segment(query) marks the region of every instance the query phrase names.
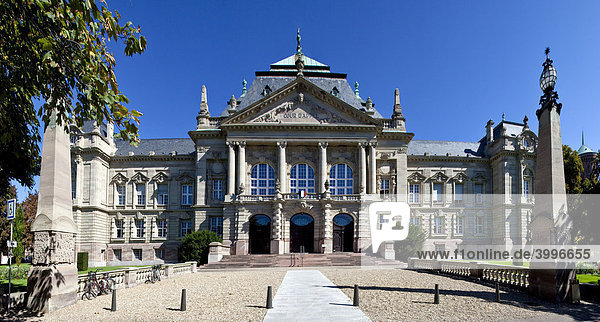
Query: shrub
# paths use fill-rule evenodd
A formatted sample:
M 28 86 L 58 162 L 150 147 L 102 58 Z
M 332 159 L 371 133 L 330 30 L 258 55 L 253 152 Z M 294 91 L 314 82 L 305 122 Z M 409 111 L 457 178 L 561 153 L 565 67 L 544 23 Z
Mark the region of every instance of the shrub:
M 426 238 L 425 232 L 420 228 L 416 226 L 411 224 L 409 227 L 408 235 L 406 239 L 401 241 L 397 241 L 394 243 L 394 247 L 396 254 L 396 260 L 407 261 L 409 257 L 416 257 L 416 251 L 421 251 Z
M 222 238 L 215 233 L 207 230 L 203 230 L 201 231 L 196 231 L 188 234 L 183 238 L 179 253 L 180 259 L 183 261 L 197 261 L 199 266 L 208 262 L 209 244 L 212 242 L 222 242 Z
M 88 269 L 88 253 L 86 252 L 79 252 L 81 253 L 77 253 L 77 267 L 78 271 L 84 271 Z

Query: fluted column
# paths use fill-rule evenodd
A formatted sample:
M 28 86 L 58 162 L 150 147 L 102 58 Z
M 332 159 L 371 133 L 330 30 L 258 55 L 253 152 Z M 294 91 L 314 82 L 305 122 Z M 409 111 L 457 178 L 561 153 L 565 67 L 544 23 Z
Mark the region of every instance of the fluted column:
M 328 143 L 326 142 L 319 142 L 320 154 L 319 163 L 320 161 L 319 172 L 319 184 L 320 188 L 318 192 L 325 193 L 326 189 L 325 186 L 325 182 L 327 179 L 327 149 Z
M 228 159 L 228 189 L 227 191 L 228 195 L 235 194 L 235 179 L 236 181 L 235 172 L 235 166 L 236 162 L 235 157 L 235 151 L 234 142 L 225 142 L 228 147 L 229 152 Z
M 366 165 L 366 150 L 365 152 L 366 143 L 360 143 L 358 144 L 359 150 L 359 173 L 360 177 L 359 186 L 359 193 L 363 195 L 366 191 L 367 172 Z
M 245 177 L 246 167 L 245 154 L 246 142 L 244 141 L 240 141 L 242 142 L 238 142 L 238 149 L 239 147 L 238 154 L 238 166 L 239 166 L 237 175 L 238 179 L 238 184 L 239 194 L 243 194 L 246 187 L 245 184 Z
M 375 149 L 376 143 L 374 142 L 370 142 L 369 145 L 369 170 L 370 174 L 369 183 L 369 193 L 374 194 L 375 194 L 377 190 L 376 185 L 376 154 Z
M 286 175 L 286 150 L 287 142 L 279 142 L 277 143 L 278 149 L 278 156 L 279 154 L 278 161 L 278 176 L 280 184 L 280 192 L 282 193 L 286 193 L 288 192 L 287 183 L 288 181 Z

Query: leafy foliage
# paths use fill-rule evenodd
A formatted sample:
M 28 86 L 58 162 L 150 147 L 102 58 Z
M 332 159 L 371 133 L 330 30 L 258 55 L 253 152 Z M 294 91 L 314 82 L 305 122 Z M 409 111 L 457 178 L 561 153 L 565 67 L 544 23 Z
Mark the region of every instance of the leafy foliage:
M 16 189 L 14 186 L 10 186 L 7 192 L 0 195 L 0 251 L 4 254 L 8 254 L 7 240 L 9 240 L 10 236 L 10 221 L 6 218 L 7 204 L 7 200 L 11 199 L 16 198 Z
M 579 156 L 576 151 L 572 150 L 569 146 L 563 144 L 563 154 L 564 170 L 566 189 L 566 194 L 578 194 L 583 192 L 582 185 L 582 179 L 581 175 L 584 169 L 583 164 Z
M 13 265 L 12 268 L 12 272 L 10 272 L 11 278 L 14 279 L 27 279 L 30 266 L 31 265 L 23 265 L 17 264 L 19 265 Z M 8 280 L 9 278 L 9 268 L 7 267 L 3 267 L 1 268 L 0 269 L 0 280 Z
M 179 253 L 182 261 L 197 261 L 199 265 L 207 263 L 208 261 L 209 244 L 212 242 L 222 242 L 222 238 L 215 233 L 207 230 L 195 231 L 186 235 L 183 239 Z
M 407 261 L 409 257 L 416 257 L 416 251 L 422 250 L 424 242 L 427 237 L 426 233 L 419 227 L 411 224 L 409 227 L 409 231 L 406 239 L 401 241 L 396 241 L 394 244 L 395 251 L 397 260 Z
M 18 207 L 16 210 L 15 218 L 13 221 L 13 225 L 14 231 L 13 236 L 13 240 L 17 241 L 17 247 L 13 249 L 13 254 L 16 265 L 20 265 L 23 258 L 25 249 L 22 241 L 25 231 L 25 227 L 23 211 L 22 207 Z
M 131 22 L 122 23 L 120 14 L 109 10 L 105 0 L 9 0 L 0 2 L 0 196 L 8 191 L 10 179 L 14 179 L 29 187 L 33 185 L 33 177 L 39 173 L 40 163 L 38 143 L 40 139 L 39 128 L 39 116 L 44 122 L 49 123 L 51 111 L 56 110 L 58 124 L 66 125 L 72 123 L 82 126 L 84 120 L 95 120 L 100 124 L 105 121 L 112 121 L 117 127 L 121 137 L 134 143 L 138 141 L 138 126 L 141 113 L 127 107 L 129 100 L 118 88 L 115 72 L 116 61 L 106 42 L 114 41 L 124 45 L 124 53 L 128 56 L 142 53 L 147 45 L 145 38 L 140 35 L 140 27 L 134 27 Z M 45 101 L 44 105 L 36 110 L 33 99 Z
M 84 271 L 88 270 L 88 253 L 86 252 L 81 252 L 77 253 L 77 270 L 80 271 Z

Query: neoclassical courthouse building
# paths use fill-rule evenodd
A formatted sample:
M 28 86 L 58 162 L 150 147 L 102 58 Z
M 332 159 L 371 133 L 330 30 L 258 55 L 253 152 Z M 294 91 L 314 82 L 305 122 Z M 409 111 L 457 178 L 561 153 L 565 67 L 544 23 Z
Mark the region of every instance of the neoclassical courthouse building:
M 378 112 L 370 98 L 362 99 L 356 83 L 353 89 L 343 73 L 332 72 L 329 66 L 303 55 L 298 44 L 297 53 L 270 65 L 269 71 L 259 71 L 248 89 L 244 80 L 240 97 L 232 96 L 225 111 L 219 116 L 211 116 L 204 85 L 195 129 L 190 129 L 188 138 L 142 139 L 137 148 L 113 138 L 113 126 L 89 124 L 71 133 L 73 212 L 78 227 L 77 252 L 88 252 L 91 266 L 177 261 L 181 238 L 191 231 L 208 229 L 221 235 L 233 254 L 313 252 L 318 253 L 347 252 L 373 252 L 367 215 L 361 211 L 361 204 L 367 195 L 408 202 L 411 208 L 411 223 L 427 232 L 426 249 L 452 250 L 464 243 L 491 244 L 522 244 L 526 242 L 533 190 L 537 136 L 529 129 L 526 118 L 523 123 L 504 121 L 482 123 L 482 139 L 477 142 L 414 140 L 402 114 L 398 88 L 394 94 L 393 113 L 389 119 Z M 492 194 L 501 194 L 502 198 L 491 198 Z

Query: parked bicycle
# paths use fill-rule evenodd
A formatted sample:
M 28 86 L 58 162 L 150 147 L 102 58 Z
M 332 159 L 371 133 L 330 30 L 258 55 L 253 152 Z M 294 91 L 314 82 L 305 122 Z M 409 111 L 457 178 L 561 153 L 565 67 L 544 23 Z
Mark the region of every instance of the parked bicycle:
M 153 265 L 152 268 L 151 274 L 146 281 L 146 283 L 154 283 L 161 280 L 160 272 L 161 270 L 161 265 Z
M 95 271 L 89 271 L 87 279 L 84 288 L 84 292 L 82 298 L 87 299 L 91 299 L 97 297 L 98 295 L 111 293 L 113 290 L 115 285 L 115 281 L 110 277 L 108 273 L 104 273 L 102 278 L 100 279 L 97 278 L 97 273 L 99 273 L 99 269 Z

